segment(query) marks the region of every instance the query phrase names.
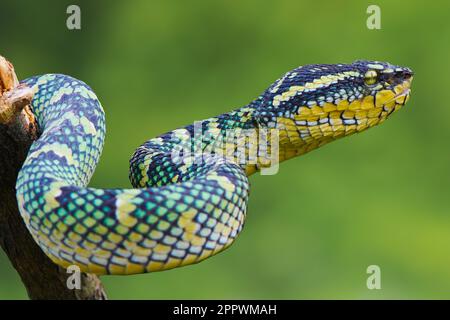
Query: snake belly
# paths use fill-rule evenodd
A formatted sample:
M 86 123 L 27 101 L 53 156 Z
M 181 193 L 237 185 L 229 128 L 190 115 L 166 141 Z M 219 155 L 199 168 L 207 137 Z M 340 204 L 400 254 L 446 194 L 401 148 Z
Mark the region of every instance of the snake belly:
M 263 167 L 264 150 L 272 148 L 269 141 L 264 149 L 250 143 L 248 154 L 254 149 L 256 160 L 239 162 L 234 158 L 224 157 L 219 151 L 230 150 L 235 156 L 238 144 L 235 139 L 217 139 L 217 134 L 222 135 L 230 131 L 238 135 L 245 130 L 277 129 L 279 136 L 279 160 L 282 161 L 302 154 L 338 138 L 362 131 L 384 121 L 389 115 L 407 102 L 412 72 L 407 68 L 396 67 L 386 63 L 360 61 L 346 65 L 314 65 L 296 68 L 279 79 L 260 96 L 248 105 L 225 114 L 205 120 L 200 125 L 200 138 L 196 136 L 196 125 L 190 125 L 170 132 L 148 141 L 136 150 L 130 162 L 130 179 L 135 189 L 99 189 L 87 187 L 100 156 L 105 136 L 105 120 L 103 108 L 94 92 L 83 82 L 66 75 L 50 74 L 29 78 L 23 82 L 37 91 L 31 104 L 42 134 L 32 145 L 18 177 L 16 186 L 19 209 L 29 231 L 42 250 L 56 263 L 64 267 L 75 264 L 85 272 L 99 274 L 133 274 L 164 270 L 199 262 L 227 248 L 239 234 L 244 224 L 249 192 L 248 176 Z M 173 151 L 180 145 L 188 146 L 199 145 L 202 155 L 201 161 L 180 156 L 177 161 Z M 367 85 L 367 72 L 374 70 L 390 79 L 390 85 Z

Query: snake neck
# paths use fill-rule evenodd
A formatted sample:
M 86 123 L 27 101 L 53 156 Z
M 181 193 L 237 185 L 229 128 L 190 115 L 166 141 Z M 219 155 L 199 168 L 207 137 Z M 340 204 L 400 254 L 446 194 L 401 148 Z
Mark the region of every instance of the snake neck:
M 187 126 L 168 132 L 156 138 L 149 140 L 136 150 L 130 161 L 130 177 L 132 184 L 139 187 L 152 186 L 162 186 L 170 183 L 190 180 L 196 174 L 197 170 L 188 168 L 199 168 L 206 163 L 223 163 L 214 158 L 223 158 L 240 166 L 248 176 L 260 171 L 264 174 L 274 174 L 278 169 L 279 163 L 305 153 L 318 147 L 327 141 L 318 139 L 311 139 L 302 136 L 295 126 L 294 121 L 282 116 L 276 117 L 270 117 L 267 110 L 269 110 L 263 97 L 259 97 L 247 105 L 229 112 L 191 124 Z M 157 172 L 162 168 L 166 168 L 164 177 L 147 181 L 144 177 L 149 176 L 157 176 Z M 140 166 L 142 162 L 146 166 Z
M 308 152 L 330 141 L 322 137 L 315 139 L 310 139 L 302 137 L 294 121 L 285 116 L 270 117 L 266 111 L 268 109 L 264 97 L 260 96 L 247 105 L 216 117 L 202 121 L 202 140 L 204 144 L 201 150 L 208 150 L 208 145 L 210 151 L 216 154 L 220 154 L 240 165 L 248 176 L 263 170 L 269 170 L 277 167 L 279 163 Z M 193 130 L 191 125 L 188 130 Z

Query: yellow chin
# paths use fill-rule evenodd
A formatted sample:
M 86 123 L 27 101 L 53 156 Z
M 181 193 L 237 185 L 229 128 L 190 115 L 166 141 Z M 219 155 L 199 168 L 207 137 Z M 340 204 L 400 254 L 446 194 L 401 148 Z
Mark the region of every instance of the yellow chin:
M 326 103 L 322 106 L 317 105 L 310 107 L 304 106 L 300 107 L 298 112 L 293 119 L 287 118 L 277 118 L 277 129 L 279 127 L 280 145 L 292 153 L 284 158 L 300 155 L 338 138 L 360 132 L 377 125 L 385 121 L 389 115 L 398 110 L 409 100 L 411 78 L 398 85 L 392 90 L 380 90 L 375 97 L 371 96 L 367 96 L 362 99 L 349 102 L 344 100 L 336 105 L 331 103 Z

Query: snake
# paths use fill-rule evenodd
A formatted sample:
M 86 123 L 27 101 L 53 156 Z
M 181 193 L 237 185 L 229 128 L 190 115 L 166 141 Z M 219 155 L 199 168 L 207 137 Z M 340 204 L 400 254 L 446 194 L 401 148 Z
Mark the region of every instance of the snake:
M 392 114 L 406 104 L 410 96 L 413 72 L 410 68 L 379 61 L 359 60 L 349 63 L 304 65 L 285 73 L 247 105 L 208 119 L 195 122 L 146 141 L 134 151 L 130 161 L 129 177 L 133 188 L 100 189 L 88 187 L 103 148 L 105 133 L 105 113 L 97 96 L 87 84 L 70 76 L 59 74 L 47 74 L 26 79 L 21 82 L 35 91 L 30 106 L 38 124 L 39 136 L 32 144 L 16 180 L 16 195 L 20 213 L 35 242 L 52 261 L 61 267 L 78 266 L 81 271 L 100 275 L 107 274 L 123 275 L 160 271 L 197 263 L 228 248 L 240 234 L 245 222 L 249 195 L 249 176 L 255 173 L 274 174 L 281 162 L 304 154 L 337 139 L 359 133 L 382 123 Z M 146 129 L 136 123 L 135 130 Z

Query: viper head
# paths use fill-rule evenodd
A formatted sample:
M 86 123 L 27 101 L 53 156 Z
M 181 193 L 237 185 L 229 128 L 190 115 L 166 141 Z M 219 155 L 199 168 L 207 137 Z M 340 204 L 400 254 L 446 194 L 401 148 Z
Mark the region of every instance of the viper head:
M 297 68 L 287 73 L 267 89 L 259 98 L 259 106 L 255 111 L 255 118 L 260 126 L 279 129 L 280 143 L 299 149 L 299 153 L 306 152 L 334 139 L 354 133 L 363 131 L 380 123 L 387 119 L 391 114 L 399 109 L 408 101 L 413 73 L 411 69 L 384 62 L 372 61 L 356 61 L 350 64 L 330 64 L 308 65 Z

